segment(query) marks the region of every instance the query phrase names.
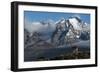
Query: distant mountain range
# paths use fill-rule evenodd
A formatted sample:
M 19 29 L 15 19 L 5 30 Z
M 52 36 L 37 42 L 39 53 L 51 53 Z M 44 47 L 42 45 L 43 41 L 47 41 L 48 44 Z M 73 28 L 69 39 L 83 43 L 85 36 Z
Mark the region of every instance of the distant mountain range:
M 48 48 L 57 47 L 69 44 L 69 43 L 78 42 L 76 41 L 81 41 L 81 40 L 83 41 L 90 40 L 90 24 L 88 24 L 80 19 L 79 17 L 70 17 L 69 19 L 65 19 L 63 18 L 59 20 L 56 22 L 55 22 L 52 20 L 47 21 L 35 22 L 34 22 L 32 27 L 31 25 L 31 30 L 33 26 L 33 31 L 31 32 L 30 33 L 29 28 L 25 27 L 24 30 L 24 42 L 25 46 L 24 44 L 25 49 L 30 48 Z

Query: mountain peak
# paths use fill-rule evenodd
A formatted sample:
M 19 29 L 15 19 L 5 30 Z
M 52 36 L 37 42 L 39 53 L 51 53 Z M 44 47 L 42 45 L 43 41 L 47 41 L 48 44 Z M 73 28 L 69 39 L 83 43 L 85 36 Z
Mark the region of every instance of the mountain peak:
M 67 38 L 71 38 L 72 40 L 75 39 L 84 39 L 84 37 L 82 37 L 83 35 L 87 37 L 87 39 L 90 39 L 86 36 L 89 36 L 89 32 L 90 32 L 88 27 L 91 26 L 85 22 L 82 21 L 80 17 L 76 16 L 73 16 L 69 18 L 68 19 L 62 18 L 56 22 L 54 22 L 54 21 L 50 19 L 46 21 L 34 22 L 32 24 L 30 28 L 31 30 L 32 28 L 32 31 L 29 37 L 33 37 L 37 36 L 37 37 L 42 39 L 40 40 L 46 40 L 46 42 L 50 39 L 52 44 L 60 45 L 65 44 L 66 44 L 66 43 L 69 39 Z M 26 33 L 26 30 L 25 31 Z

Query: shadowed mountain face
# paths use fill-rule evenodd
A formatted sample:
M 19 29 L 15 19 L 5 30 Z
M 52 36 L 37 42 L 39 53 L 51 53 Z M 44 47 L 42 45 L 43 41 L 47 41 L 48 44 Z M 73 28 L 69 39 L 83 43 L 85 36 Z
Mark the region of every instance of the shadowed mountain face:
M 62 55 L 63 55 L 64 58 L 66 58 L 65 55 L 67 55 L 67 56 L 71 54 L 77 47 L 80 52 L 81 50 L 81 53 L 83 57 L 82 58 L 90 58 L 89 57 L 89 54 L 88 57 L 84 57 L 84 53 L 83 52 L 88 52 L 88 54 L 91 52 L 89 52 L 90 50 L 90 25 L 82 21 L 80 18 L 76 17 L 72 17 L 68 19 L 64 19 L 64 18 L 56 22 L 50 21 L 42 22 L 38 22 L 38 25 L 41 25 L 41 28 L 38 28 L 43 30 L 37 30 L 33 32 L 29 32 L 25 27 L 24 32 L 24 61 L 40 61 L 41 59 L 43 60 L 47 60 L 49 59 L 50 60 L 52 59 L 57 60 L 55 59 Z M 72 58 L 68 58 L 71 59 L 72 59 Z M 86 55 L 87 53 L 85 53 Z M 72 57 L 72 55 L 70 56 Z

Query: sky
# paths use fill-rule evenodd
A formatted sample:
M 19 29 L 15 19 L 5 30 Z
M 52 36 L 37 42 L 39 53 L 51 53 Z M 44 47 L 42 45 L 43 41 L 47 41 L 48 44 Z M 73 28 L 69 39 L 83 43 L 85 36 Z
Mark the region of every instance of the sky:
M 89 24 L 90 24 L 90 14 L 74 13 L 69 13 L 55 12 L 46 12 L 32 11 L 24 11 L 24 16 L 25 20 L 28 20 L 26 21 L 33 23 L 31 22 L 45 21 L 50 20 L 57 21 L 61 19 L 62 18 L 68 19 L 69 17 L 77 15 L 78 16 L 82 19 L 81 20 Z

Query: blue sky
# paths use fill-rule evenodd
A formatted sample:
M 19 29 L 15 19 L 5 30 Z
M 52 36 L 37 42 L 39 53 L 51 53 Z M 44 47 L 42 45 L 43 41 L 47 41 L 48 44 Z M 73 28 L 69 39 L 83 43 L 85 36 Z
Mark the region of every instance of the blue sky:
M 24 11 L 24 16 L 26 20 L 30 22 L 39 21 L 45 21 L 50 20 L 57 21 L 62 18 L 66 18 L 67 19 L 72 16 L 77 15 L 85 22 L 89 24 L 90 24 L 90 14 L 74 13 L 68 13 L 54 12 L 44 12 L 30 11 Z

